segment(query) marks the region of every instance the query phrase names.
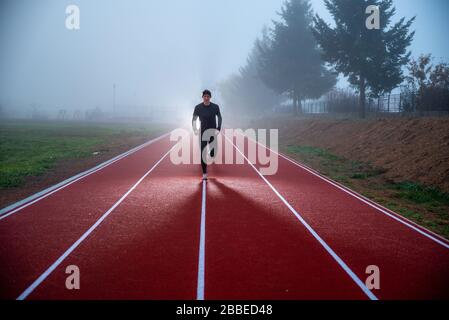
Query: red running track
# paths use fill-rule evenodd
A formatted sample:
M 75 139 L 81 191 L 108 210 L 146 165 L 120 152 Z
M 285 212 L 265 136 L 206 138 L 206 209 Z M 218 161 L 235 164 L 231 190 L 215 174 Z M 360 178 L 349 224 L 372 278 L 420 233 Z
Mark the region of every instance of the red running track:
M 173 165 L 168 152 L 175 144 L 166 136 L 90 175 L 0 220 L 0 298 L 7 299 L 289 299 L 439 299 L 449 297 L 449 246 L 448 242 L 393 215 L 386 215 L 375 204 L 371 204 L 288 159 L 280 157 L 277 175 L 263 177 L 258 173 L 259 164 L 212 165 L 209 170 L 210 180 L 205 184 L 200 182 L 200 165 Z M 81 276 L 81 290 L 67 290 L 65 268 L 70 265 L 78 265 Z M 380 268 L 380 290 L 368 290 L 365 285 L 366 269 L 371 264 Z

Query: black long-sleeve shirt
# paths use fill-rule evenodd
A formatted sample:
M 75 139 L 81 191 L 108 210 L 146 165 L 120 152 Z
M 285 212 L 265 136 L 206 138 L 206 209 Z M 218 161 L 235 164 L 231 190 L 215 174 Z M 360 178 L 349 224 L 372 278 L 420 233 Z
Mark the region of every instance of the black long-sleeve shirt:
M 196 106 L 193 113 L 192 125 L 195 130 L 196 126 L 195 123 L 198 117 L 200 119 L 201 127 L 201 131 L 202 133 L 208 129 L 216 129 L 221 130 L 222 118 L 218 104 L 211 103 L 207 106 L 202 103 Z M 217 124 L 216 118 L 219 120 Z

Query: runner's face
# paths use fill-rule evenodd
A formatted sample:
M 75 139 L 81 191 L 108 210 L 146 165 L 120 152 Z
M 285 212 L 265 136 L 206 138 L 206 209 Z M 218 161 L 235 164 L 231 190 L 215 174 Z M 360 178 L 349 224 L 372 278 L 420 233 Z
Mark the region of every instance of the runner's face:
M 206 94 L 207 95 L 203 95 L 203 103 L 207 105 L 207 104 L 211 103 L 210 102 L 211 97 L 210 96 Z

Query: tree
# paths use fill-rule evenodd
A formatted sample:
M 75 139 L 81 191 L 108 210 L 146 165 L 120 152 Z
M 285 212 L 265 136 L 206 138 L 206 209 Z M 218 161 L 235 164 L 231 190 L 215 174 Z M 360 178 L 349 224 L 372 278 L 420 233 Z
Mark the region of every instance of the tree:
M 411 86 L 412 90 L 416 92 L 419 90 L 423 89 L 430 84 L 430 74 L 432 70 L 433 65 L 431 64 L 432 60 L 431 53 L 426 55 L 421 55 L 417 60 L 411 59 L 407 67 L 409 73 L 406 77 L 407 83 Z
M 259 45 L 261 56 L 259 68 L 259 73 L 265 84 L 279 94 L 288 94 L 293 101 L 294 113 L 302 112 L 301 100 L 307 99 L 318 98 L 331 89 L 336 84 L 336 75 L 327 69 L 324 62 L 321 58 L 321 53 L 311 31 L 313 19 L 313 14 L 309 0 L 290 0 L 284 3 L 280 13 L 281 21 L 273 21 L 274 25 L 269 34 L 264 35 L 263 45 Z
M 260 52 L 259 48 L 264 46 L 266 30 L 264 28 L 262 39 L 257 39 L 254 44 L 253 48 L 248 57 L 245 66 L 241 67 L 238 74 L 234 74 L 224 81 L 219 84 L 219 88 L 221 95 L 229 107 L 237 110 L 242 113 L 249 115 L 261 114 L 265 111 L 270 110 L 275 106 L 281 103 L 284 98 L 266 86 L 262 81 L 259 76 L 258 68 L 260 56 Z
M 449 64 L 445 62 L 441 62 L 435 65 L 432 63 L 434 59 L 431 54 L 422 55 L 417 59 L 411 59 L 407 67 L 408 73 L 406 80 L 406 85 L 402 89 L 402 93 L 409 105 L 404 108 L 408 111 L 438 111 L 449 110 Z
M 366 94 L 369 90 L 374 95 L 378 96 L 383 93 L 390 92 L 403 81 L 402 66 L 409 61 L 410 54 L 407 50 L 413 39 L 415 33 L 408 31 L 416 17 L 406 21 L 403 17 L 396 23 L 392 25 L 392 19 L 396 12 L 392 0 L 325 0 L 325 5 L 333 17 L 336 26 L 332 27 L 316 14 L 314 21 L 313 33 L 323 52 L 323 58 L 335 67 L 337 71 L 347 77 L 350 83 L 359 90 L 359 111 L 361 118 L 365 117 L 365 106 Z M 378 6 L 380 19 L 379 29 L 367 29 L 366 24 L 366 10 L 369 5 Z
M 449 90 L 449 64 L 446 62 L 441 62 L 435 66 L 431 74 L 430 75 L 430 80 L 431 86 L 447 90 Z
M 441 62 L 435 66 L 430 75 L 430 86 L 426 92 L 428 99 L 423 99 L 429 103 L 428 104 L 431 110 L 436 111 L 449 111 L 449 64 L 445 62 Z

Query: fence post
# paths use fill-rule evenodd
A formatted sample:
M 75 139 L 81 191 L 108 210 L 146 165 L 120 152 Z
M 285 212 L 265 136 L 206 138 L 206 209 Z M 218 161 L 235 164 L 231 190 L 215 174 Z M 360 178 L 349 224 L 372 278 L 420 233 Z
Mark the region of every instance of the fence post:
M 389 92 L 388 95 L 388 103 L 387 110 L 389 114 L 390 111 L 390 102 L 391 92 Z

